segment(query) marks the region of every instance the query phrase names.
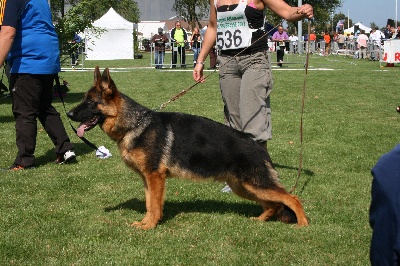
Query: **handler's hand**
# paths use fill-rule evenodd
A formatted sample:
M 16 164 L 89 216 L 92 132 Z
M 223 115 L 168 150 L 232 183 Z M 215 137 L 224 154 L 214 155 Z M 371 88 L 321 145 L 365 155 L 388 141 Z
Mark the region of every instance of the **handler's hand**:
M 203 71 L 204 65 L 202 64 L 196 64 L 196 65 L 193 71 L 193 77 L 196 82 L 199 82 L 204 83 L 205 79 L 204 78 Z
M 305 4 L 303 5 L 297 9 L 297 13 L 300 14 L 306 15 L 305 16 L 305 17 L 310 19 L 311 18 L 314 16 L 313 12 L 313 8 L 312 6 L 308 4 Z

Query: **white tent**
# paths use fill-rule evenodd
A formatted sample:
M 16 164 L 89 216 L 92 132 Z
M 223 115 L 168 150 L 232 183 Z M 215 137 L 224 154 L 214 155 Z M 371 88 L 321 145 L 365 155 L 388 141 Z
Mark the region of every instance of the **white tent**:
M 112 7 L 111 9 L 99 19 L 93 22 L 92 26 L 98 27 L 105 30 L 100 36 L 96 36 L 92 31 L 88 30 L 85 31 L 86 53 L 86 60 L 102 60 L 125 59 L 134 59 L 134 40 L 133 36 L 134 24 L 121 17 Z
M 142 38 L 149 39 L 151 39 L 153 35 L 154 35 L 158 33 L 158 28 L 162 28 L 165 34 L 166 33 L 168 32 L 168 29 L 165 22 L 155 21 L 143 21 L 138 23 L 138 32 L 142 34 Z
M 366 34 L 367 33 L 371 33 L 370 32 L 372 29 L 366 26 L 359 22 L 358 23 L 354 24 L 358 26 L 360 30 L 364 30 Z M 351 33 L 351 32 L 355 33 L 354 30 L 354 26 L 350 28 L 344 30 L 345 36 L 347 33 Z

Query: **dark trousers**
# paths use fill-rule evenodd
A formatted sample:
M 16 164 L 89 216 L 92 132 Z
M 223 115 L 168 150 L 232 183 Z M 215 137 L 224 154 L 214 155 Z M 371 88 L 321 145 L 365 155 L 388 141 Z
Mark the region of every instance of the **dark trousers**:
M 173 67 L 176 67 L 177 61 L 177 55 L 179 52 L 180 58 L 180 62 L 182 67 L 184 67 L 186 66 L 186 62 L 185 47 L 178 46 L 177 49 L 179 51 L 173 51 L 172 62 Z
M 278 46 L 279 48 L 279 50 L 277 50 L 277 62 L 282 61 L 283 61 L 284 57 L 285 46 Z
M 62 154 L 69 150 L 73 150 L 73 145 L 70 141 L 63 124 L 60 115 L 52 105 L 54 75 L 11 74 L 10 79 L 10 89 L 12 93 L 12 109 L 16 122 L 15 126 L 16 130 L 16 144 L 18 149 L 18 153 L 15 160 L 16 164 L 26 167 L 34 165 L 35 161 L 34 153 L 36 148 L 37 126 L 37 118 L 39 119 L 49 137 L 50 137 L 55 146 L 55 150 L 56 154 Z

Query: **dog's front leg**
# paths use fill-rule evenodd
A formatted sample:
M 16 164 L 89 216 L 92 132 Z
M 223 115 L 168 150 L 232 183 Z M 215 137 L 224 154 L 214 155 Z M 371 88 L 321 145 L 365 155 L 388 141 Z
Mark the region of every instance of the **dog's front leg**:
M 142 229 L 147 229 L 156 228 L 157 224 L 162 217 L 163 206 L 164 202 L 165 186 L 165 175 L 157 172 L 153 172 L 155 173 L 148 174 L 143 177 L 143 180 L 145 185 L 146 207 L 146 214 L 141 222 L 136 222 L 132 223 L 132 226 Z

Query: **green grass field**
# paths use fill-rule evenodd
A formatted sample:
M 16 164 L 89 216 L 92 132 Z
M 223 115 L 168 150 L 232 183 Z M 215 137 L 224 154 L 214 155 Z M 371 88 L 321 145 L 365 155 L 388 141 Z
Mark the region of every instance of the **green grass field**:
M 295 193 L 301 198 L 310 223 L 310 227 L 302 228 L 277 222 L 261 222 L 248 219 L 261 213 L 261 206 L 231 194 L 221 193 L 222 183 L 197 183 L 179 179 L 168 179 L 163 221 L 154 230 L 142 231 L 128 226 L 132 221 L 141 220 L 145 211 L 144 192 L 141 178 L 122 163 L 116 145 L 97 127 L 84 135 L 91 141 L 110 150 L 113 156 L 104 160 L 96 158 L 95 151 L 84 144 L 72 132 L 60 101 L 56 100 L 54 104 L 61 114 L 78 156 L 77 163 L 66 165 L 53 165 L 55 157 L 51 141 L 39 123 L 36 154 L 37 164 L 36 169 L 16 172 L 0 171 L 0 265 L 368 265 L 371 231 L 368 221 L 371 181 L 370 170 L 382 154 L 390 150 L 399 142 L 400 120 L 395 106 L 400 105 L 399 84 L 400 66 L 380 68 L 379 62 L 357 60 L 339 56 L 322 57 L 312 54 L 308 73 L 304 117 L 304 145 L 303 170 Z M 274 89 L 271 96 L 273 127 L 273 140 L 269 142 L 268 148 L 285 187 L 290 190 L 295 182 L 299 163 L 301 98 L 304 76 L 304 58 L 296 55 L 285 59 L 300 63 L 287 65 L 280 69 L 273 67 Z M 194 83 L 190 71 L 174 71 L 143 68 L 150 65 L 149 55 L 145 54 L 144 59 L 112 61 L 84 61 L 85 68 L 92 68 L 96 65 L 113 68 L 111 75 L 120 90 L 147 107 L 155 108 Z M 182 97 L 168 105 L 163 111 L 178 111 L 207 117 L 222 123 L 222 103 L 219 92 L 218 73 L 214 73 L 206 82 L 195 87 Z M 11 110 L 11 98 L 0 98 L 0 168 L 12 165 L 16 153 L 14 120 Z M 93 72 L 78 70 L 61 72 L 60 76 L 69 83 L 70 90 L 65 99 L 68 110 L 78 104 L 93 81 Z

